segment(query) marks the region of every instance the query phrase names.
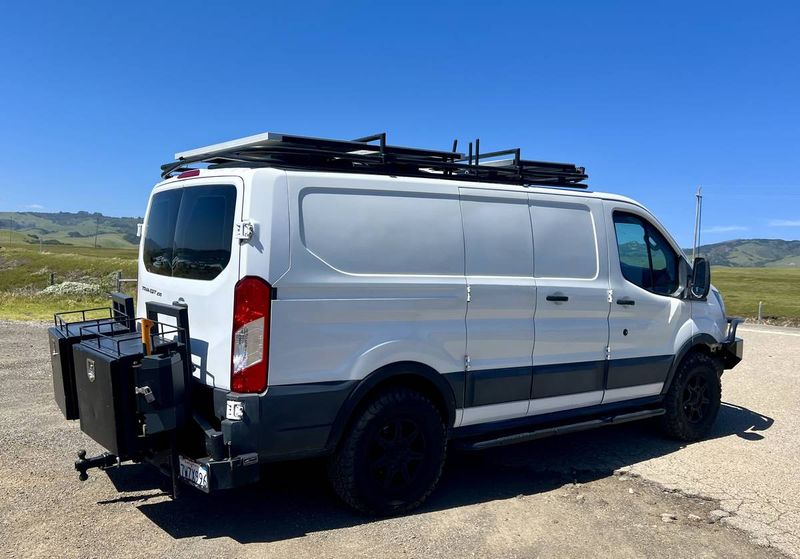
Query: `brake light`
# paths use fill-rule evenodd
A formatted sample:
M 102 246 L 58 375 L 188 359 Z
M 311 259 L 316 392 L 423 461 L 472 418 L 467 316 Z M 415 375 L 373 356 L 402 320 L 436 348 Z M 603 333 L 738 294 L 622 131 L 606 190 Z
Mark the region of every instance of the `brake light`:
M 201 170 L 197 169 L 191 169 L 180 173 L 177 177 L 177 179 L 181 179 L 199 176 Z
M 253 277 L 245 277 L 236 284 L 234 298 L 233 333 L 231 371 L 231 388 L 234 392 L 247 393 L 258 393 L 266 389 L 268 381 L 268 358 L 271 296 L 271 286 L 261 278 Z

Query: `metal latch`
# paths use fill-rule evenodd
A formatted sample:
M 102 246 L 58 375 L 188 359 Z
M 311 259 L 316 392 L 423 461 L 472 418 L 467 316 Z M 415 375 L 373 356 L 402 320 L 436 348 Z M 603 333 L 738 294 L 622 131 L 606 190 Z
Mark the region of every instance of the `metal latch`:
M 235 238 L 241 242 L 245 242 L 249 241 L 253 238 L 255 231 L 255 223 L 251 220 L 246 220 L 235 223 Z
M 142 387 L 135 387 L 135 394 L 139 395 L 143 395 L 147 403 L 151 404 L 155 401 L 155 397 L 150 387 L 148 386 L 144 386 Z

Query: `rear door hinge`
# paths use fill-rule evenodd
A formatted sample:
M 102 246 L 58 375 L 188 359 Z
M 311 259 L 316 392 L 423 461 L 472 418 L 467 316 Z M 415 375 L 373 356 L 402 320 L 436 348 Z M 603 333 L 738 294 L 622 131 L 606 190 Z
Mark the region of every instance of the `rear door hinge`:
M 608 289 L 607 292 L 607 302 L 610 303 L 613 301 L 613 289 Z
M 255 223 L 251 220 L 243 220 L 235 224 L 235 230 L 234 234 L 236 239 L 237 239 L 241 242 L 245 242 L 249 241 L 253 238 L 255 231 Z
M 610 360 L 611 356 L 611 349 L 609 345 L 607 345 L 606 348 L 606 360 Z
M 471 302 L 471 286 L 468 285 L 466 289 L 466 298 L 467 302 Z
M 465 371 L 469 371 L 471 366 L 471 362 L 470 357 L 469 355 L 465 355 L 464 365 L 465 367 Z

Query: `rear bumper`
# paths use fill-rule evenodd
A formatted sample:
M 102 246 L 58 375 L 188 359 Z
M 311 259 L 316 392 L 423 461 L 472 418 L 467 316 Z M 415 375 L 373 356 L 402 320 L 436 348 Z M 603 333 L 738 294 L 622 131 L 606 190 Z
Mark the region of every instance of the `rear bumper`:
M 356 385 L 356 381 L 343 381 L 279 386 L 272 386 L 263 394 L 239 394 L 220 389 L 213 389 L 213 414 L 215 423 L 219 421 L 219 434 L 222 444 L 228 449 L 231 456 L 256 453 L 260 462 L 266 462 L 314 456 L 326 453 L 330 448 L 331 432 L 338 413 Z M 240 403 L 243 411 L 241 419 L 231 419 L 226 416 L 229 402 Z
M 728 318 L 728 330 L 726 338 L 722 343 L 722 354 L 723 364 L 725 369 L 732 369 L 743 359 L 743 339 L 736 337 L 736 332 L 738 325 L 744 320 L 737 318 Z
M 207 468 L 208 486 L 199 488 L 207 492 L 236 487 L 258 481 L 261 467 L 264 463 L 319 456 L 327 453 L 331 448 L 331 432 L 339 411 L 355 386 L 355 382 L 346 381 L 270 387 L 265 394 L 240 394 L 195 383 L 193 389 L 191 443 L 185 447 L 186 457 Z M 227 418 L 231 403 L 240 404 L 242 413 L 239 419 Z
M 208 472 L 208 489 L 201 489 L 208 492 L 234 488 L 254 483 L 260 479 L 260 467 L 257 454 L 251 453 L 221 460 L 214 460 L 207 457 L 199 460 L 198 463 L 206 467 Z

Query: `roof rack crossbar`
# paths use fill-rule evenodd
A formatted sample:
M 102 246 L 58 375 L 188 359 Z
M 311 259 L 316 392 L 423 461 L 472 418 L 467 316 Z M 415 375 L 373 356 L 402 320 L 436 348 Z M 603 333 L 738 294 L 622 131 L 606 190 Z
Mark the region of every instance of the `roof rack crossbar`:
M 587 188 L 585 169 L 572 164 L 526 160 L 522 160 L 520 147 L 480 154 L 480 139 L 474 141 L 469 143 L 467 156 L 457 151 L 458 141 L 454 141 L 451 151 L 435 150 L 388 145 L 385 132 L 350 140 L 339 140 L 271 133 L 262 134 L 176 154 L 176 161 L 161 165 L 163 179 L 189 169 L 188 165 L 195 163 L 205 164 L 213 168 L 240 166 L 266 167 L 380 174 L 406 176 L 446 178 L 459 180 L 470 179 L 484 182 L 581 188 Z M 501 160 L 496 159 L 508 155 L 513 158 Z

